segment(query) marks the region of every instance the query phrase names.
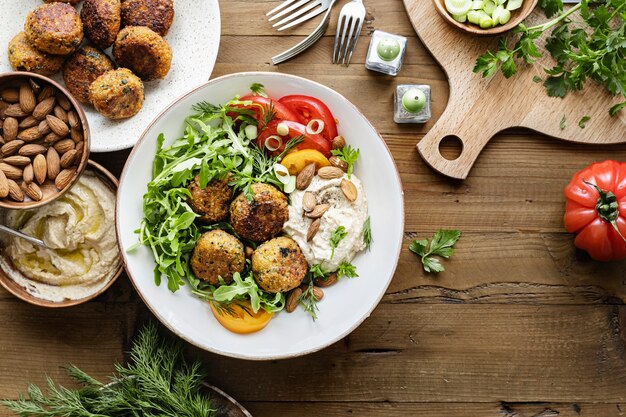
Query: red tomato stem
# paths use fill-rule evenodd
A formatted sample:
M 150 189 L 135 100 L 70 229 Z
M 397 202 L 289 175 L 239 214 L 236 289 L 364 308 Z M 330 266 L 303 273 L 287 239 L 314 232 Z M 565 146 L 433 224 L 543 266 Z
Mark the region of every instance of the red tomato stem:
M 616 195 L 612 192 L 603 190 L 598 186 L 590 182 L 583 178 L 584 183 L 596 189 L 599 195 L 596 205 L 596 210 L 599 218 L 611 224 L 619 236 L 626 242 L 626 239 L 620 231 L 617 225 L 617 219 L 619 216 L 619 206 Z

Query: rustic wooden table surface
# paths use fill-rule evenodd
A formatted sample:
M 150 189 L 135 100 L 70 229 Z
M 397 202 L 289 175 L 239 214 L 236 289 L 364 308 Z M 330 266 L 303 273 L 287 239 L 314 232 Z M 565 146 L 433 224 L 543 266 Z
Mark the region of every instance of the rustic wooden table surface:
M 413 32 L 400 0 L 366 0 L 367 20 L 350 67 L 333 66 L 329 63 L 338 6 L 327 35 L 307 53 L 278 67 L 270 65 L 270 57 L 295 43 L 315 26 L 313 22 L 284 35 L 271 30 L 263 14 L 279 2 L 260 0 L 222 0 L 222 43 L 213 76 L 248 70 L 280 71 L 310 78 L 337 90 L 357 105 L 382 133 L 395 158 L 405 190 L 406 211 L 405 242 L 397 272 L 383 300 L 369 319 L 348 337 L 320 352 L 297 359 L 259 363 L 230 359 L 189 348 L 189 354 L 201 357 L 209 372 L 209 380 L 241 401 L 256 416 L 457 416 L 614 417 L 626 415 L 626 263 L 599 264 L 574 249 L 572 236 L 563 231 L 564 188 L 573 173 L 590 163 L 608 158 L 626 160 L 626 145 L 609 147 L 573 145 L 523 131 L 508 131 L 496 137 L 485 149 L 468 179 L 459 183 L 434 174 L 421 160 L 414 146 L 431 126 L 399 126 L 392 121 L 392 94 L 397 83 L 423 83 L 432 85 L 435 120 L 446 106 L 448 94 L 446 77 Z M 0 289 L 0 398 L 15 398 L 30 382 L 43 383 L 45 374 L 67 383 L 61 365 L 71 362 L 101 378 L 113 372 L 113 362 L 122 360 L 139 323 L 151 317 L 124 274 L 109 291 L 95 301 L 73 308 L 53 310 L 30 306 Z M 412 237 L 430 235 L 439 227 L 458 228 L 464 233 L 444 273 L 434 277 L 424 274 L 407 247 Z M 405 67 L 396 79 L 366 71 L 363 64 L 371 30 L 377 28 L 409 36 Z M 92 155 L 118 175 L 129 152 Z M 190 7 L 188 0 L 178 0 L 178 7 Z

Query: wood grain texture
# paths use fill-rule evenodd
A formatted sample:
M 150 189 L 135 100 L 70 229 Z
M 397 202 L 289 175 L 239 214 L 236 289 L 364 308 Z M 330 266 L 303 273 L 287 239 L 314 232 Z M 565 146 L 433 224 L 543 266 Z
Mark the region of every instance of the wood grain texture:
M 548 97 L 542 85 L 533 81 L 533 77 L 546 77 L 543 68 L 551 66 L 551 58 L 547 52 L 533 65 L 521 65 L 518 74 L 508 80 L 500 73 L 490 78 L 484 78 L 472 72 L 473 64 L 478 56 L 487 50 L 496 48 L 497 38 L 484 39 L 464 33 L 445 22 L 432 7 L 424 7 L 424 0 L 404 0 L 410 18 L 419 36 L 447 73 L 450 85 L 450 100 L 446 110 L 418 146 L 421 155 L 428 164 L 438 171 L 453 178 L 464 179 L 484 147 L 495 134 L 507 128 L 522 126 L 565 140 L 584 143 L 621 143 L 626 141 L 626 117 L 623 113 L 616 117 L 609 117 L 608 108 L 619 101 L 619 97 L 611 97 L 604 89 L 594 85 L 587 86 L 582 93 L 569 94 L 563 99 Z M 443 157 L 439 151 L 439 143 L 445 136 L 457 136 L 463 143 L 463 149 L 459 158 L 451 161 Z M 592 117 L 585 130 L 578 127 L 578 121 L 585 115 Z M 564 129 L 560 129 L 560 122 L 565 115 L 569 120 Z M 533 12 L 535 19 L 540 19 L 540 10 Z

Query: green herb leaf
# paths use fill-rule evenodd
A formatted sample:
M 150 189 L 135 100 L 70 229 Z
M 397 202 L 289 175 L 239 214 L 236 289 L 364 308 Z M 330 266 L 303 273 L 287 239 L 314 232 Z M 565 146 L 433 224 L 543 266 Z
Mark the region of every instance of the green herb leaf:
M 353 167 L 358 159 L 360 154 L 360 150 L 353 148 L 349 145 L 347 145 L 341 149 L 336 149 L 331 151 L 332 155 L 337 156 L 341 160 L 347 163 L 348 166 L 347 171 L 348 178 L 351 178 L 353 171 Z
M 263 84 L 257 83 L 253 83 L 250 87 L 250 91 L 254 94 L 252 95 L 260 96 L 265 98 L 269 97 L 268 96 L 265 91 L 264 86 Z
M 578 125 L 581 129 L 584 129 L 586 126 L 586 122 L 588 122 L 591 118 L 590 116 L 586 115 L 579 120 Z
M 369 251 L 373 240 L 372 238 L 371 221 L 371 217 L 370 219 L 369 215 L 363 226 L 362 236 L 367 250 Z
M 444 268 L 440 261 L 432 256 L 438 256 L 448 259 L 453 253 L 453 247 L 460 237 L 462 233 L 458 230 L 446 230 L 442 229 L 435 233 L 430 242 L 426 239 L 414 240 L 410 243 L 409 249 L 416 254 L 421 257 L 422 264 L 425 271 L 429 273 L 436 273 L 444 271 Z
M 566 127 L 566 116 L 564 115 L 561 120 L 559 124 L 561 130 L 564 130 Z
M 335 250 L 338 246 L 339 244 L 347 235 L 348 234 L 344 226 L 338 226 L 331 234 L 330 238 L 331 256 L 331 260 L 333 259 Z
M 357 272 L 357 270 L 355 266 L 349 262 L 345 262 L 340 263 L 337 270 L 337 274 L 339 278 L 345 277 L 350 278 L 355 278 L 359 276 Z

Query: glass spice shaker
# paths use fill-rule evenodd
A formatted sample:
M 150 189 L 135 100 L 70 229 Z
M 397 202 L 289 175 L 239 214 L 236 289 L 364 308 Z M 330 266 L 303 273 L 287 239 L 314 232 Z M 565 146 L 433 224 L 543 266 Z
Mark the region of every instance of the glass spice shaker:
M 380 30 L 376 30 L 372 33 L 370 43 L 365 63 L 367 69 L 394 76 L 398 74 L 401 68 L 406 50 L 407 38 L 402 36 L 391 34 Z
M 429 85 L 418 85 L 402 84 L 397 86 L 394 95 L 394 121 L 397 123 L 425 123 L 432 117 L 431 102 L 431 89 Z

